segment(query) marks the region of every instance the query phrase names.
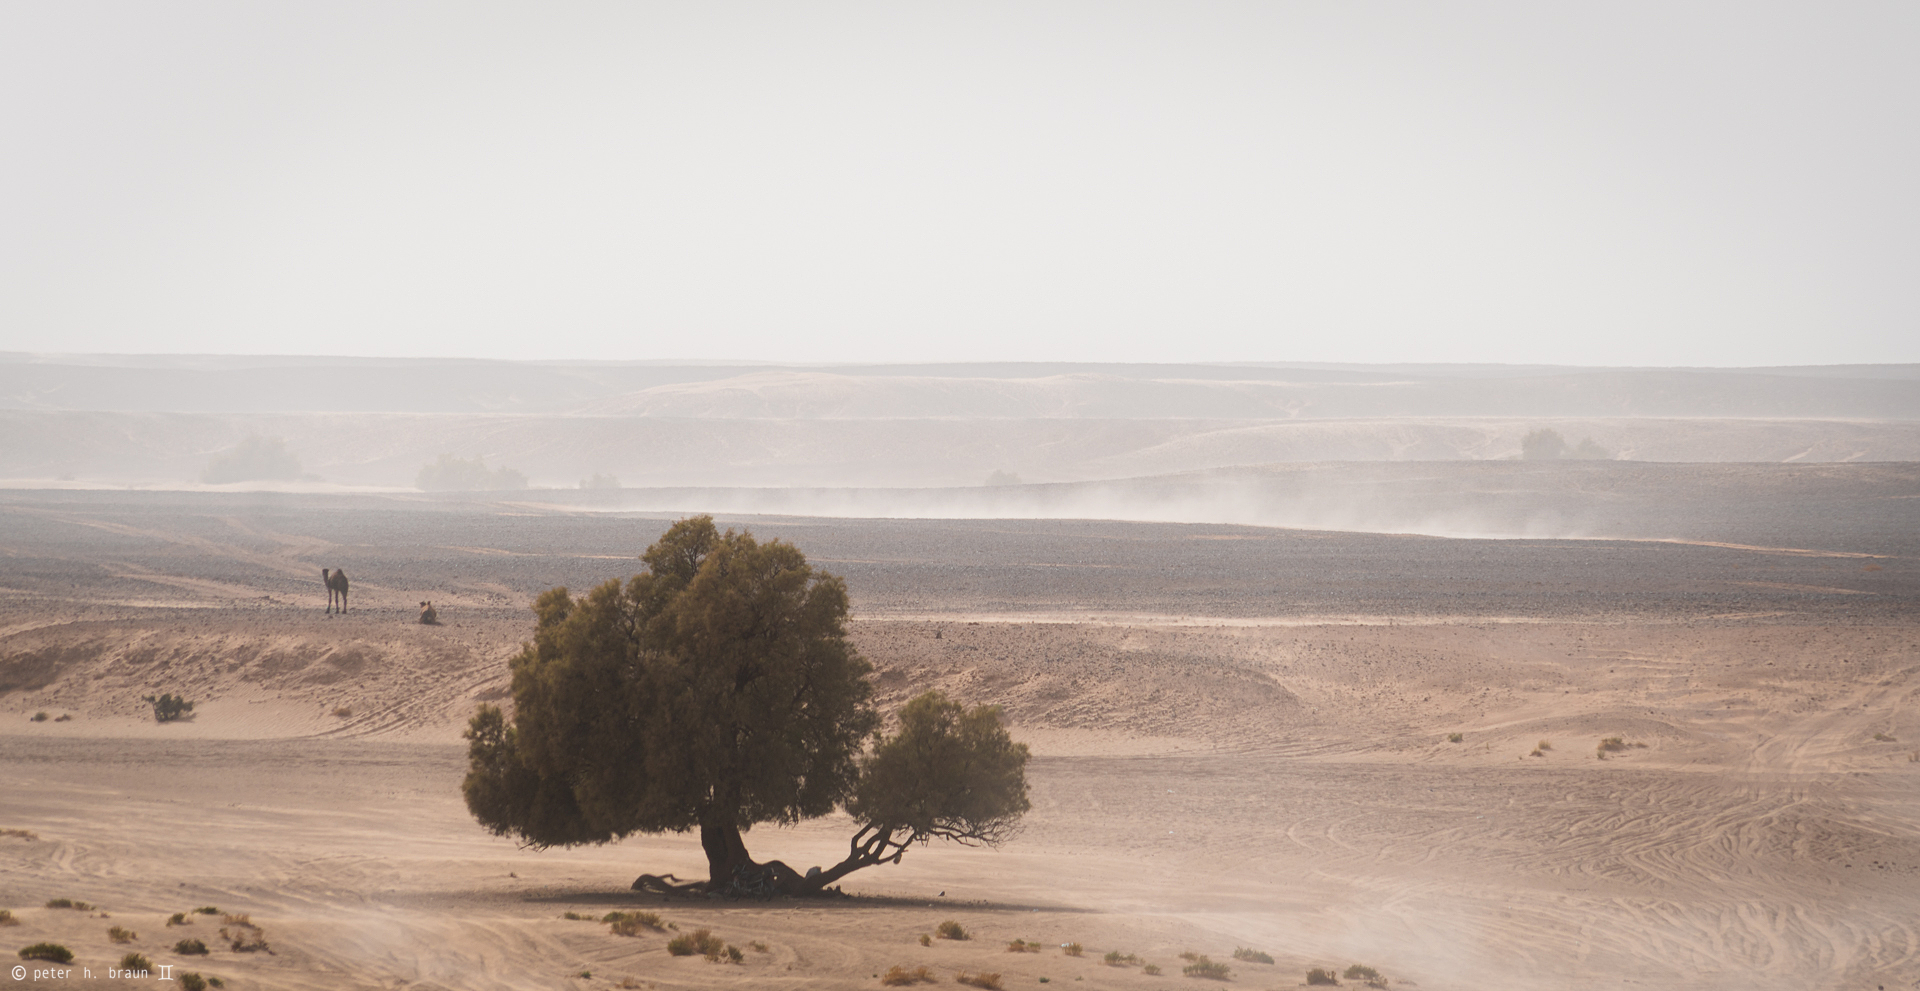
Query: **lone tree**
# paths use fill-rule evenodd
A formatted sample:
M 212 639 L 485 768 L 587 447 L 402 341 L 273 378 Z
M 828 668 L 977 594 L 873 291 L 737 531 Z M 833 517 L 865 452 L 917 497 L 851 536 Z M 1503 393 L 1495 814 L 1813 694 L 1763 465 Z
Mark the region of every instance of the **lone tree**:
M 813 570 L 793 545 L 715 529 L 710 516 L 681 520 L 641 556 L 647 570 L 624 583 L 609 581 L 577 599 L 560 587 L 538 596 L 535 640 L 511 661 L 514 718 L 484 704 L 469 724 L 470 769 L 462 788 L 470 811 L 487 829 L 541 848 L 606 842 L 635 833 L 698 831 L 708 863 L 708 881 L 684 883 L 671 876 L 642 875 L 633 887 L 664 892 L 740 889 L 800 895 L 815 893 L 854 870 L 900 858 L 910 844 L 938 837 L 968 844 L 998 844 L 1029 807 L 1024 777 L 1027 748 L 1010 740 L 995 706 L 967 709 L 934 691 L 913 699 L 900 711 L 897 731 L 885 735 L 872 702 L 871 667 L 845 640 L 847 593 L 840 578 Z M 757 823 L 789 824 L 830 813 L 844 807 L 859 824 L 846 860 L 803 876 L 780 861 L 753 862 L 741 835 Z

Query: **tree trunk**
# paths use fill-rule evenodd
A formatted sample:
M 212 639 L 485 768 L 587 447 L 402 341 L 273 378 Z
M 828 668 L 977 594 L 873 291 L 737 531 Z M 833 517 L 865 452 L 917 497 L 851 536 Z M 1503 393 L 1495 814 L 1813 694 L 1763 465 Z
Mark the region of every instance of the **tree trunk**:
M 740 830 L 734 825 L 703 825 L 700 830 L 701 842 L 709 864 L 709 890 L 720 890 L 732 883 L 737 868 L 755 866 L 745 846 Z

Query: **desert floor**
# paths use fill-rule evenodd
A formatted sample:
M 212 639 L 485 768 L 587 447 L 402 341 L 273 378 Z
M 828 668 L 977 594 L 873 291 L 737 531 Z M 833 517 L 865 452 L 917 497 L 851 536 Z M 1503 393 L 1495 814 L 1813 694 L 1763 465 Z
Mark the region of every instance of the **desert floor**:
M 1078 522 L 739 519 L 730 523 L 797 543 L 816 565 L 846 576 L 856 605 L 852 632 L 888 706 L 929 687 L 1005 706 L 1016 736 L 1031 743 L 1033 808 L 1020 835 L 996 851 L 933 846 L 848 878 L 846 899 L 760 902 L 642 899 L 627 888 L 638 872 L 703 873 L 697 840 L 671 834 L 571 850 L 530 851 L 485 833 L 463 809 L 461 728 L 477 702 L 505 697 L 505 660 L 531 632 L 533 594 L 625 576 L 670 516 L 572 512 L 530 503 L 355 497 L 10 491 L 0 500 L 0 903 L 19 924 L 0 929 L 0 948 L 60 941 L 93 976 L 15 980 L 20 987 L 181 986 L 106 977 L 127 951 L 239 988 L 875 988 L 887 967 L 999 973 L 1003 987 L 1205 988 L 1215 983 L 1181 974 L 1186 951 L 1231 964 L 1230 988 L 1296 987 L 1311 967 L 1374 966 L 1398 988 L 1913 989 L 1920 980 L 1920 525 L 1808 540 L 1787 520 L 1711 540 L 1470 540 L 1217 526 Z M 687 931 L 704 926 L 745 951 L 740 965 L 666 954 L 667 935 L 613 936 L 604 924 L 563 919 L 640 906 Z M 753 853 L 801 865 L 838 861 L 850 830 L 843 819 L 749 833 Z M 226 914 L 250 916 L 273 952 L 236 953 L 218 936 Z M 354 581 L 349 614 L 325 616 L 319 568 L 344 567 Z M 155 725 L 141 696 L 165 690 L 197 701 L 192 721 Z M 943 920 L 958 920 L 975 938 L 919 944 Z M 434 600 L 445 626 L 415 624 L 419 601 Z M 191 936 L 213 949 L 205 958 L 172 952 Z M 43 908 L 55 897 L 92 902 L 92 910 Z M 1109 950 L 1162 968 L 1106 965 Z M 1271 954 L 1274 964 L 1231 959 L 1243 947 Z M 1013 939 L 1042 943 L 1042 953 L 1006 952 Z

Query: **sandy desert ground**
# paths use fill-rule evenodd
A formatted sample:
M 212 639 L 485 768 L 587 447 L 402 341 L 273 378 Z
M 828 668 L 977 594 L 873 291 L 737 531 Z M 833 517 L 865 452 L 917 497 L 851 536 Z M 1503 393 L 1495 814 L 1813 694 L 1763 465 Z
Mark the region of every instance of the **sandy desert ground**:
M 887 967 L 999 973 L 1004 987 L 1209 988 L 1180 971 L 1189 950 L 1232 965 L 1231 988 L 1298 987 L 1309 968 L 1368 964 L 1409 989 L 1908 989 L 1920 987 L 1920 508 L 1920 492 L 1894 492 L 1870 533 L 1777 520 L 1693 540 L 1498 540 L 1101 521 L 733 520 L 847 577 L 856 605 L 852 632 L 889 706 L 928 686 L 1004 705 L 1017 736 L 1031 743 L 1033 807 L 1021 835 L 997 851 L 930 847 L 848 878 L 849 899 L 770 903 L 642 899 L 626 887 L 638 872 L 701 873 L 697 841 L 672 834 L 577 850 L 528 851 L 481 831 L 462 807 L 460 729 L 477 701 L 504 697 L 506 659 L 530 632 L 532 595 L 627 575 L 670 514 L 576 512 L 525 503 L 326 496 L 11 491 L 0 502 L 0 903 L 19 923 L 0 930 L 0 948 L 61 941 L 94 976 L 13 981 L 44 988 L 179 987 L 104 976 L 128 950 L 239 988 L 876 988 Z M 687 930 L 705 926 L 745 951 L 740 965 L 668 956 L 663 935 L 613 936 L 603 924 L 562 918 L 638 906 Z M 749 833 L 755 855 L 811 865 L 840 859 L 845 821 Z M 251 917 L 273 952 L 234 952 L 218 937 L 222 915 L 168 916 L 204 905 Z M 320 567 L 345 567 L 355 582 L 349 615 L 325 617 Z M 140 697 L 161 690 L 197 700 L 192 722 L 155 725 Z M 918 944 L 942 920 L 960 921 L 976 938 Z M 1159 976 L 1102 961 L 1110 950 L 1159 965 Z M 170 949 L 187 935 L 207 941 L 210 957 L 180 957 Z M 413 623 L 421 599 L 434 600 L 446 625 Z M 1231 960 L 1240 947 L 1268 952 L 1274 964 Z M 41 907 L 55 897 L 88 901 L 92 911 Z M 1042 953 L 1007 953 L 1013 939 L 1042 943 Z M 1701 506 L 1698 519 L 1744 517 Z

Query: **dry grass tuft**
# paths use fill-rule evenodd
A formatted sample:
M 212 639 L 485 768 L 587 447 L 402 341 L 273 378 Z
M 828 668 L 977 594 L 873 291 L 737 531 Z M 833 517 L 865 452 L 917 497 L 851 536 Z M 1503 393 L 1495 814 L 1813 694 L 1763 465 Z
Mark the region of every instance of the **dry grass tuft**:
M 84 901 L 73 900 L 65 898 L 54 898 L 45 903 L 45 908 L 56 909 L 71 909 L 81 911 L 92 911 L 96 906 Z
M 921 946 L 926 947 L 932 945 L 932 939 L 929 934 L 923 933 L 918 937 L 918 941 Z
M 166 924 L 168 927 L 191 924 L 185 912 L 172 913 Z
M 1384 988 L 1388 985 L 1386 979 L 1374 968 L 1359 964 L 1352 964 L 1341 975 L 1350 980 L 1357 980 L 1372 988 Z
M 1149 963 L 1143 966 L 1142 973 L 1148 976 L 1159 976 L 1162 972 L 1158 965 Z
M 1188 976 L 1220 980 L 1228 980 L 1231 975 L 1230 967 L 1225 963 L 1211 961 L 1206 955 L 1199 955 L 1195 960 L 1183 968 L 1182 973 Z
M 1334 972 L 1326 969 L 1315 968 L 1308 971 L 1305 982 L 1309 985 L 1316 985 L 1337 986 L 1339 982 Z
M 1551 741 L 1545 740 L 1541 740 L 1536 745 L 1536 749 L 1542 751 L 1549 751 L 1553 749 Z
M 15 918 L 10 910 L 0 909 L 0 927 L 11 926 L 16 926 L 20 924 L 19 920 Z
M 1083 955 L 1083 949 L 1082 945 L 1076 942 L 1063 944 L 1062 949 L 1065 955 L 1073 957 L 1079 957 Z
M 611 934 L 629 937 L 638 937 L 643 929 L 659 932 L 665 932 L 665 925 L 662 919 L 657 913 L 647 911 L 615 912 L 608 913 L 599 920 L 609 924 Z
M 1140 959 L 1132 954 L 1123 954 L 1116 950 L 1105 954 L 1102 961 L 1109 966 L 1136 966 L 1140 964 Z
M 177 942 L 173 948 L 173 952 L 180 955 L 207 955 L 210 951 L 200 939 L 184 939 Z
M 1001 974 L 984 972 L 970 975 L 964 972 L 956 973 L 955 979 L 956 983 L 984 989 L 988 991 L 1002 991 Z
M 725 952 L 725 943 L 703 927 L 690 934 L 684 934 L 669 941 L 667 947 L 669 954 L 675 956 L 703 955 L 714 961 Z
M 1897 739 L 1893 736 L 1884 732 L 1876 732 L 1872 738 L 1878 742 L 1897 742 Z
M 112 926 L 108 931 L 109 939 L 115 943 L 128 943 L 138 939 L 137 933 L 118 926 Z
M 5 829 L 0 829 L 0 837 L 12 837 L 30 841 L 38 840 L 37 834 L 29 830 L 10 828 Z
M 925 966 L 917 967 L 910 971 L 900 965 L 894 965 L 880 979 L 882 986 L 907 986 L 919 983 L 938 983 L 938 978 Z
M 153 966 L 148 958 L 138 953 L 127 953 L 119 962 L 120 969 L 138 972 L 143 971 L 151 971 Z
M 1447 742 L 1456 744 L 1463 742 L 1464 737 L 1463 733 L 1457 732 L 1448 733 Z
M 938 938 L 943 939 L 960 941 L 972 939 L 971 935 L 961 924 L 954 920 L 945 920 L 938 924 L 935 931 Z
M 1007 952 L 1022 953 L 1039 953 L 1042 949 L 1042 945 L 1036 942 L 1029 942 L 1022 939 L 1016 939 L 1009 942 L 1007 946 Z

